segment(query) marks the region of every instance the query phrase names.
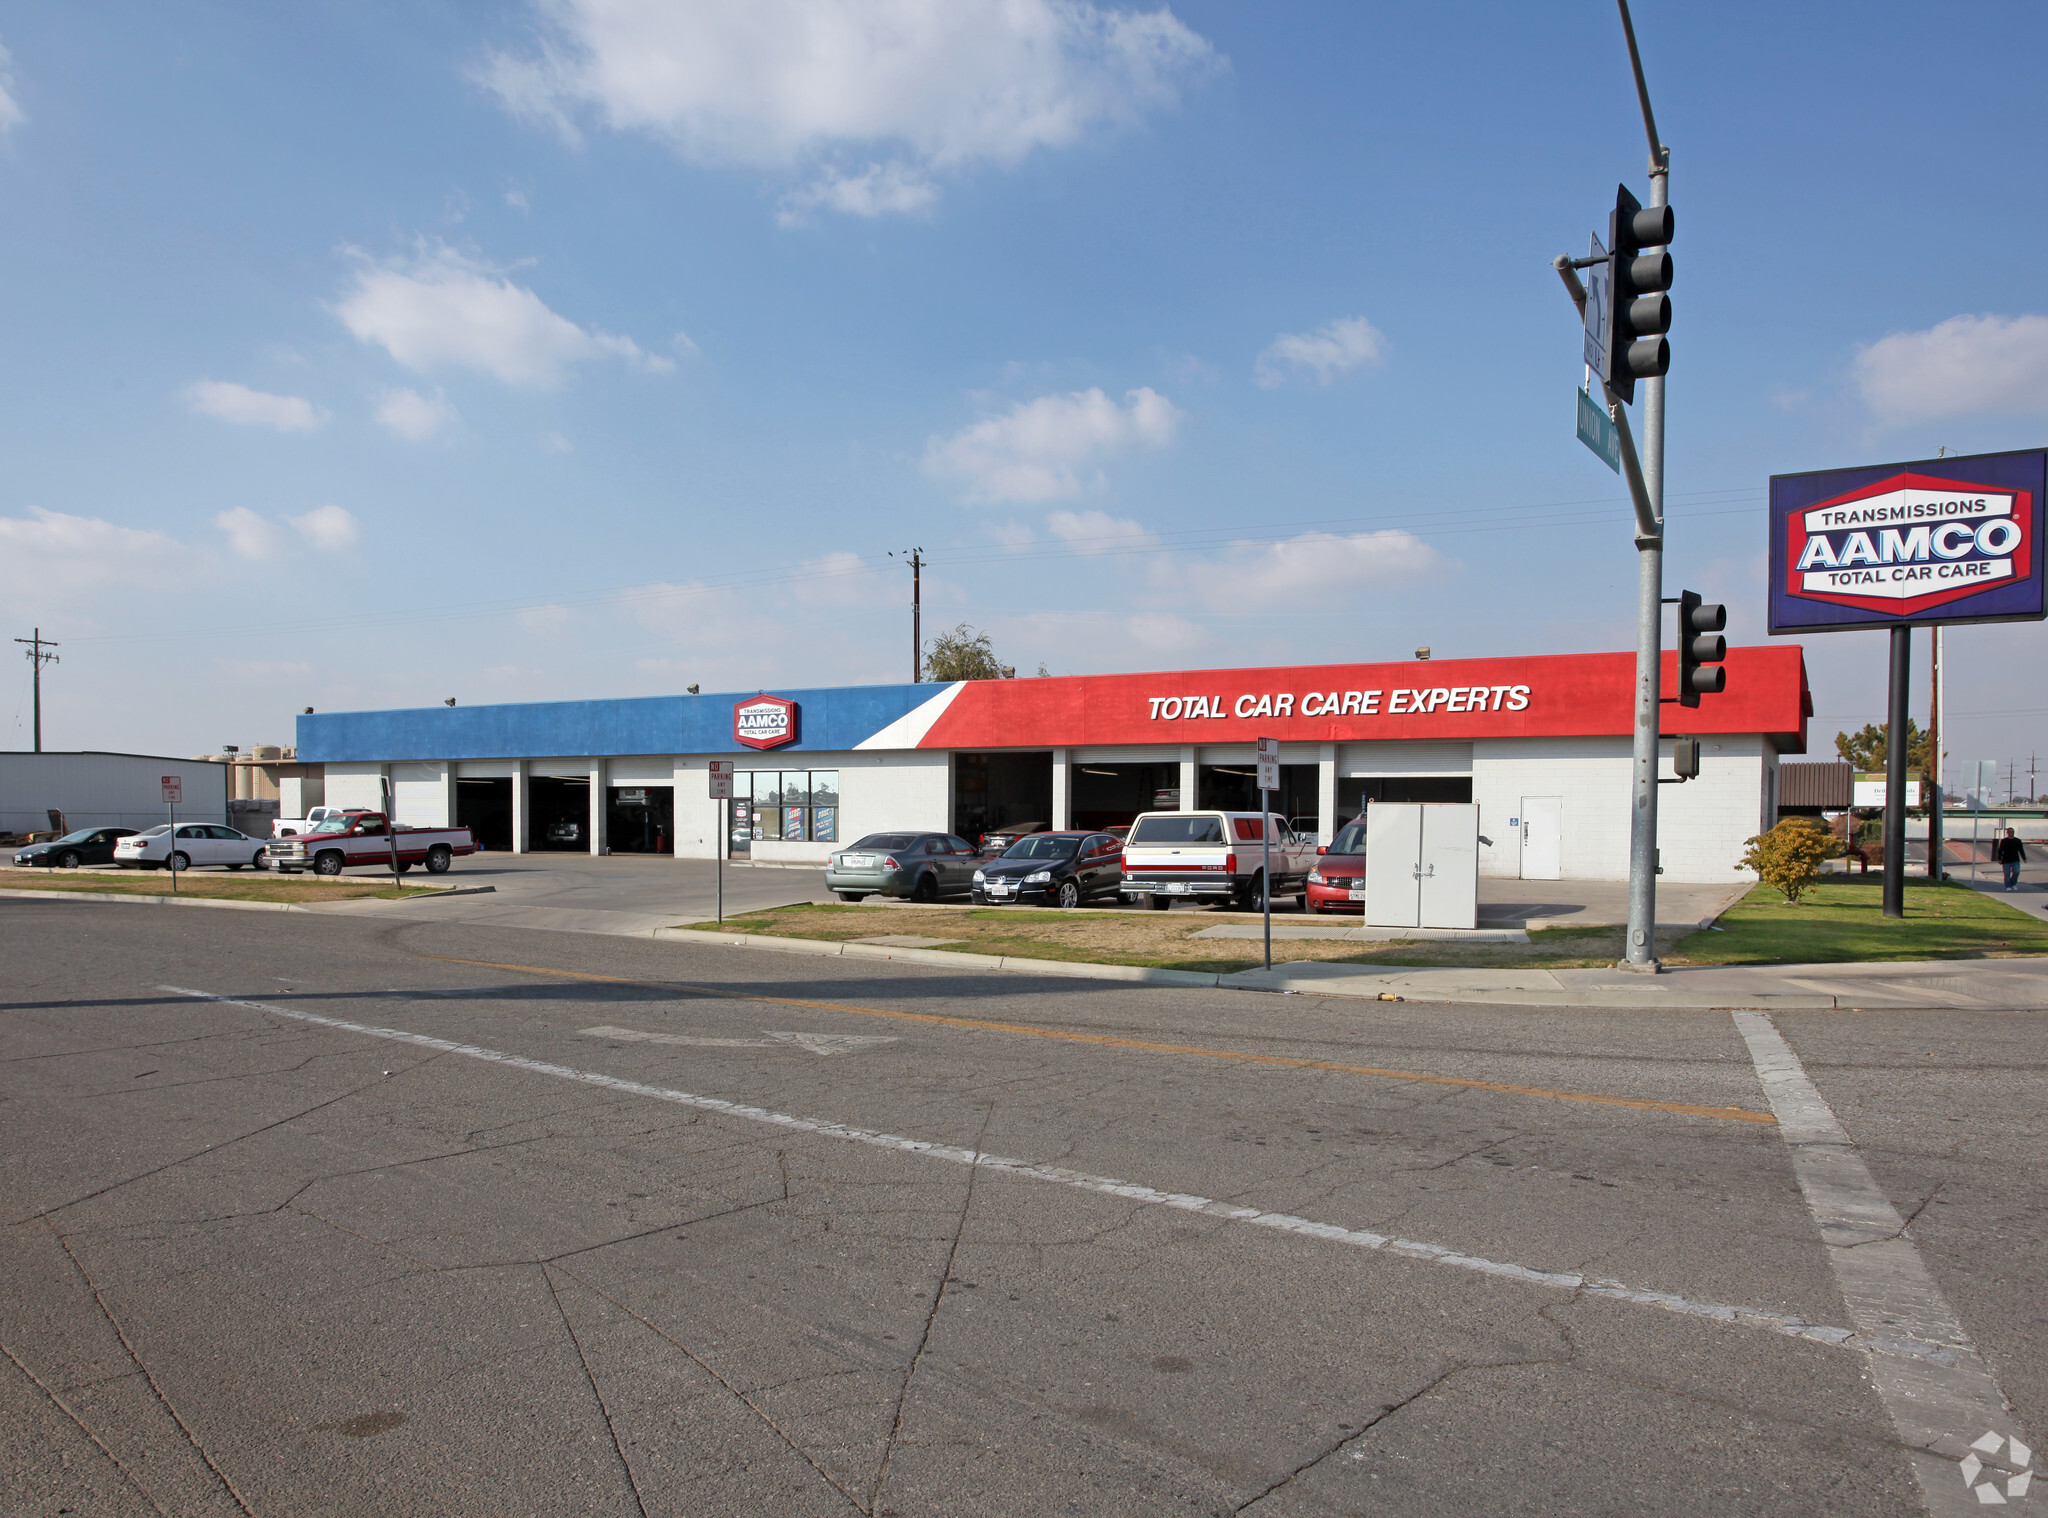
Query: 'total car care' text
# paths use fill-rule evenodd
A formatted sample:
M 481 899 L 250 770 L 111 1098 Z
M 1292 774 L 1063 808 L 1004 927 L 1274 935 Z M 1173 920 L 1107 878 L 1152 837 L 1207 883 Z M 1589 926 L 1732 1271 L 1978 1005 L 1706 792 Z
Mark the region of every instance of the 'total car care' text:
M 1241 718 L 1416 714 L 1499 710 L 1520 711 L 1529 707 L 1529 685 L 1499 685 L 1351 691 L 1263 694 L 1243 693 L 1227 704 L 1224 695 L 1198 695 L 1149 698 L 1151 720 L 1173 720 L 1233 717 Z

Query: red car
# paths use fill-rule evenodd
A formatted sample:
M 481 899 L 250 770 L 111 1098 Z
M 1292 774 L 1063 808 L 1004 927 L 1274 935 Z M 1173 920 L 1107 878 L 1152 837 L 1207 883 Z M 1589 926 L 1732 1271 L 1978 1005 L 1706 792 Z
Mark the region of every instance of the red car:
M 1339 829 L 1330 845 L 1319 850 L 1315 867 L 1308 876 L 1305 903 L 1311 911 L 1324 914 L 1339 910 L 1363 913 L 1365 900 L 1366 828 L 1365 818 L 1361 817 Z

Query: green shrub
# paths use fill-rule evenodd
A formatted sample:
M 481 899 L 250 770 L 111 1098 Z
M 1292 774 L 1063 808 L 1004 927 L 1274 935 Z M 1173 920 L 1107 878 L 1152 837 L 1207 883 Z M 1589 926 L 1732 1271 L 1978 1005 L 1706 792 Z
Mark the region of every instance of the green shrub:
M 1815 820 L 1797 817 L 1784 819 L 1766 833 L 1749 838 L 1740 865 L 1756 873 L 1763 882 L 1782 892 L 1788 905 L 1798 905 L 1801 894 L 1820 876 L 1820 864 L 1845 852 L 1842 842 Z

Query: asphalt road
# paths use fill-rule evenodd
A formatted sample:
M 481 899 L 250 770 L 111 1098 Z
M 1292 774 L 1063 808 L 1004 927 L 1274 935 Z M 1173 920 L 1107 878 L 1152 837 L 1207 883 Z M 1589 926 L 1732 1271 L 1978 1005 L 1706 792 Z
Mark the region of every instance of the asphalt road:
M 469 924 L 0 901 L 0 1200 L 7 1222 L 0 1288 L 0 1509 L 8 1514 L 1031 1514 L 1916 1513 L 1927 1502 L 1899 1436 L 1815 1219 L 1742 1031 L 1724 1014 L 1382 1004 L 1034 979 Z M 2048 1292 L 2041 1247 L 2043 1013 L 1886 1011 L 1773 1017 L 2014 1408 L 2007 1433 L 2048 1430 Z

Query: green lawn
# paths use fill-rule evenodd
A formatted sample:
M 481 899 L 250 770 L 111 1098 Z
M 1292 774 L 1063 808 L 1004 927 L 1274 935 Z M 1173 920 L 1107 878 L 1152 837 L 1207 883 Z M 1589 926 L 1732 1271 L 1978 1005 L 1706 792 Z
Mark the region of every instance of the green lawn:
M 1905 918 L 1889 920 L 1882 915 L 1882 875 L 1874 873 L 1819 883 L 1804 894 L 1801 906 L 1789 906 L 1778 891 L 1761 884 L 1717 922 L 1722 931 L 1702 930 L 1679 941 L 1669 959 L 1671 963 L 1750 964 L 1974 958 L 2048 954 L 2048 925 L 1990 896 L 1953 883 L 1937 885 L 1909 877 L 1905 885 Z

